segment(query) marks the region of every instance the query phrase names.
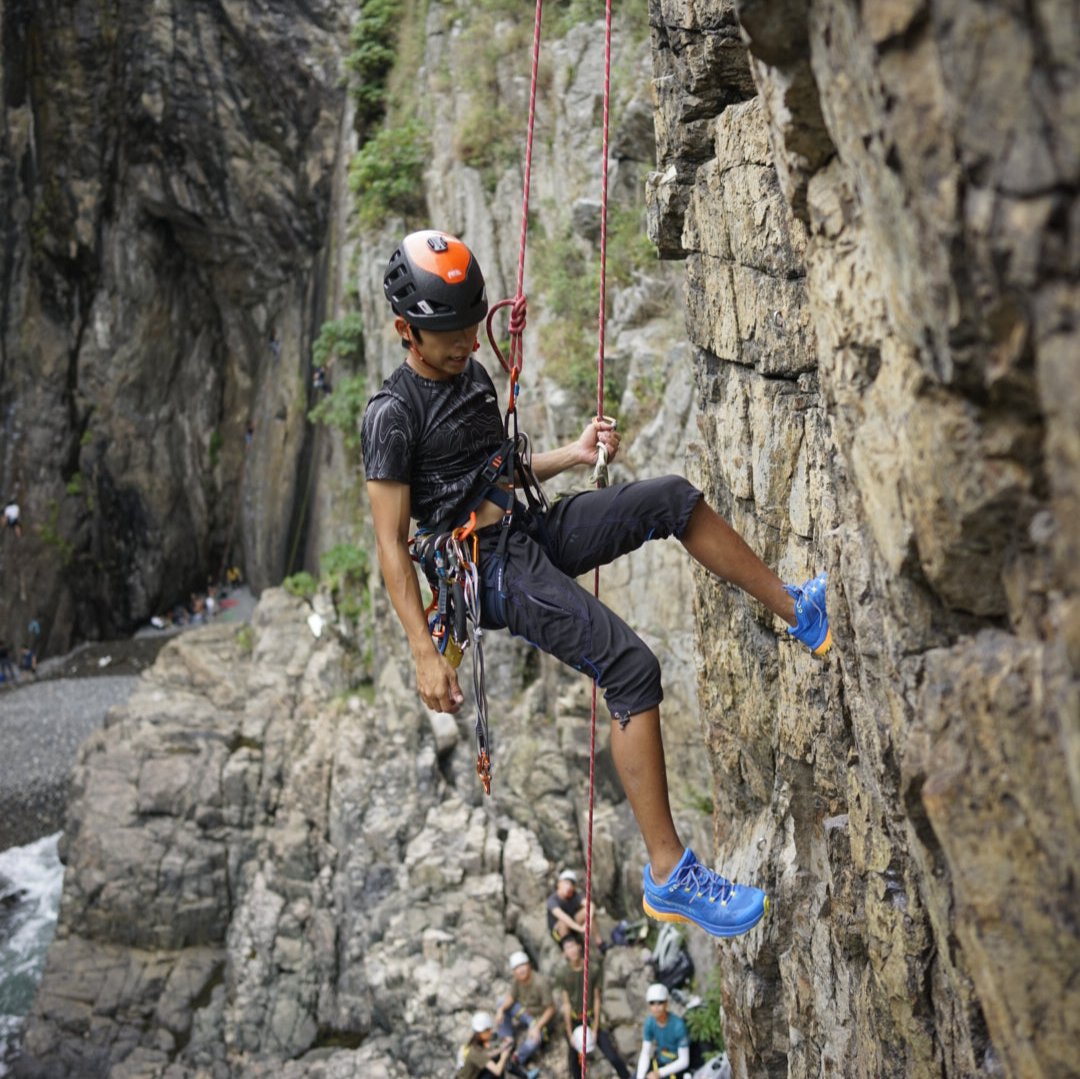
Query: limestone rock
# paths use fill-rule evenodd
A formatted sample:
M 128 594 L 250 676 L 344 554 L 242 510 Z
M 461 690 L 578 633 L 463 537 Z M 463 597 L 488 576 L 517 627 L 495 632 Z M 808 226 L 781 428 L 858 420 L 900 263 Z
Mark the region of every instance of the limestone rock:
M 1039 20 L 972 2 L 937 9 L 920 3 L 741 3 L 736 6 L 758 96 L 742 101 L 743 85 L 718 61 L 705 112 L 701 64 L 664 50 L 655 61 L 666 116 L 688 109 L 714 132 L 713 154 L 663 159 L 669 180 L 650 189 L 654 221 L 680 214 L 687 281 L 688 331 L 695 343 L 705 490 L 788 581 L 827 569 L 835 648 L 823 666 L 785 644 L 760 608 L 710 581 L 699 592 L 700 691 L 718 794 L 717 840 L 724 862 L 772 885 L 778 912 L 763 934 L 740 940 L 723 958 L 728 1045 L 738 1074 L 890 1076 L 995 1074 L 1026 1077 L 1078 1074 L 1064 1036 L 1078 1003 L 1068 969 L 1080 961 L 1075 884 L 1079 838 L 1076 626 L 1075 515 L 1077 415 L 1055 403 L 1074 400 L 1079 339 L 1071 286 L 1062 287 L 1059 257 L 1076 198 L 1049 196 L 1047 184 L 1076 181 L 1075 51 L 1051 91 L 1035 56 L 1060 56 L 1059 44 L 1043 46 Z M 654 3 L 661 41 L 688 25 Z M 702 27 L 723 19 L 729 7 L 718 1 L 694 12 Z M 1073 42 L 1072 21 L 1058 8 L 1046 16 Z M 1041 107 L 1058 119 L 1042 126 L 1023 118 Z

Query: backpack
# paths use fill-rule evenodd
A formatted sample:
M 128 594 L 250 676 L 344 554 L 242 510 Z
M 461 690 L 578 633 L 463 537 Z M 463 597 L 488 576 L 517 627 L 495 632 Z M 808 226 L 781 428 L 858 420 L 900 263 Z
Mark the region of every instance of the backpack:
M 681 987 L 691 980 L 694 973 L 693 961 L 685 949 L 682 935 L 674 925 L 667 923 L 660 931 L 651 958 L 656 980 L 666 986 L 669 990 Z
M 732 1079 L 732 1070 L 726 1052 L 711 1059 L 693 1073 L 693 1079 Z

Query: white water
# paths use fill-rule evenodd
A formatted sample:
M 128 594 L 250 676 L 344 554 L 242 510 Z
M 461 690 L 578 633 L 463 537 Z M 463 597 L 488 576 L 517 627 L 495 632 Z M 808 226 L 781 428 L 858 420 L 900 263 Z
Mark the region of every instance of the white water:
M 13 907 L 0 911 L 0 1077 L 7 1075 L 22 1034 L 23 1025 L 44 967 L 47 949 L 55 931 L 63 879 L 63 867 L 59 860 L 57 848 L 60 832 L 25 846 L 13 848 L 0 852 L 0 873 L 25 893 Z

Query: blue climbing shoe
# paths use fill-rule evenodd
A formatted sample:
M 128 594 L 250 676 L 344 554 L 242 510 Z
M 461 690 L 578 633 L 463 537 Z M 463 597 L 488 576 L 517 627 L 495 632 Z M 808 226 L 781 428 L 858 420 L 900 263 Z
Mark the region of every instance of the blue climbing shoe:
M 664 884 L 654 883 L 650 865 L 646 865 L 643 876 L 644 889 L 643 908 L 650 917 L 658 920 L 692 923 L 717 937 L 731 937 L 746 933 L 756 925 L 769 910 L 769 900 L 765 893 L 757 888 L 732 883 L 699 863 L 688 847 Z
M 801 586 L 785 585 L 785 591 L 795 599 L 797 626 L 789 628 L 788 633 L 807 646 L 815 656 L 823 656 L 831 646 L 831 634 L 826 609 L 826 574 L 821 574 Z

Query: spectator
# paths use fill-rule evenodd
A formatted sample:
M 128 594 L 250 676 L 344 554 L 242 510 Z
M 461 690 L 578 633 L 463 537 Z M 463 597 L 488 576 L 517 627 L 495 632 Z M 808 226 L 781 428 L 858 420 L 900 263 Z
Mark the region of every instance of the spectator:
M 568 1065 L 572 1079 L 581 1079 L 579 1052 L 573 1044 L 574 1028 L 579 1025 L 588 1029 L 587 1041 L 595 1038 L 595 1043 L 614 1068 L 620 1079 L 630 1079 L 630 1072 L 620 1055 L 609 1033 L 601 1025 L 601 987 L 603 975 L 602 958 L 598 955 L 590 957 L 589 982 L 591 1006 L 586 1016 L 583 981 L 584 949 L 576 934 L 568 933 L 561 942 L 565 963 L 556 980 L 556 1000 L 561 1009 L 568 1045 Z
M 509 991 L 497 1008 L 494 1020 L 499 1036 L 514 1038 L 515 1025 L 524 1028 L 524 1036 L 514 1055 L 514 1062 L 524 1065 L 534 1054 L 544 1041 L 548 1024 L 555 1014 L 555 1007 L 547 980 L 534 971 L 528 955 L 521 950 L 510 955 L 509 964 L 512 975 L 512 983 Z M 526 1073 L 529 1079 L 534 1079 L 538 1071 L 532 1069 Z
M 464 1057 L 455 1079 L 486 1079 L 487 1075 L 502 1076 L 506 1070 L 509 1063 L 513 1046 L 512 1039 L 504 1040 L 496 1050 L 490 1048 L 494 1030 L 491 1016 L 485 1012 L 477 1012 L 472 1019 L 472 1034 L 468 1043 L 464 1048 Z
M 569 933 L 573 933 L 583 940 L 585 932 L 584 896 L 577 891 L 577 875 L 572 869 L 566 868 L 560 873 L 555 890 L 547 900 L 547 920 L 549 929 L 556 942 L 560 942 Z M 595 910 L 590 928 L 591 934 L 591 942 L 602 948 L 603 944 L 596 931 Z
M 649 1012 L 644 1024 L 642 1048 L 637 1067 L 636 1079 L 664 1079 L 669 1076 L 681 1075 L 690 1067 L 690 1044 L 688 1031 L 685 1023 L 681 1017 L 669 1013 L 669 990 L 661 983 L 654 983 L 647 989 L 646 1000 Z
M 10 648 L 6 640 L 0 640 L 0 676 L 4 681 L 17 682 L 18 677 L 10 657 Z

